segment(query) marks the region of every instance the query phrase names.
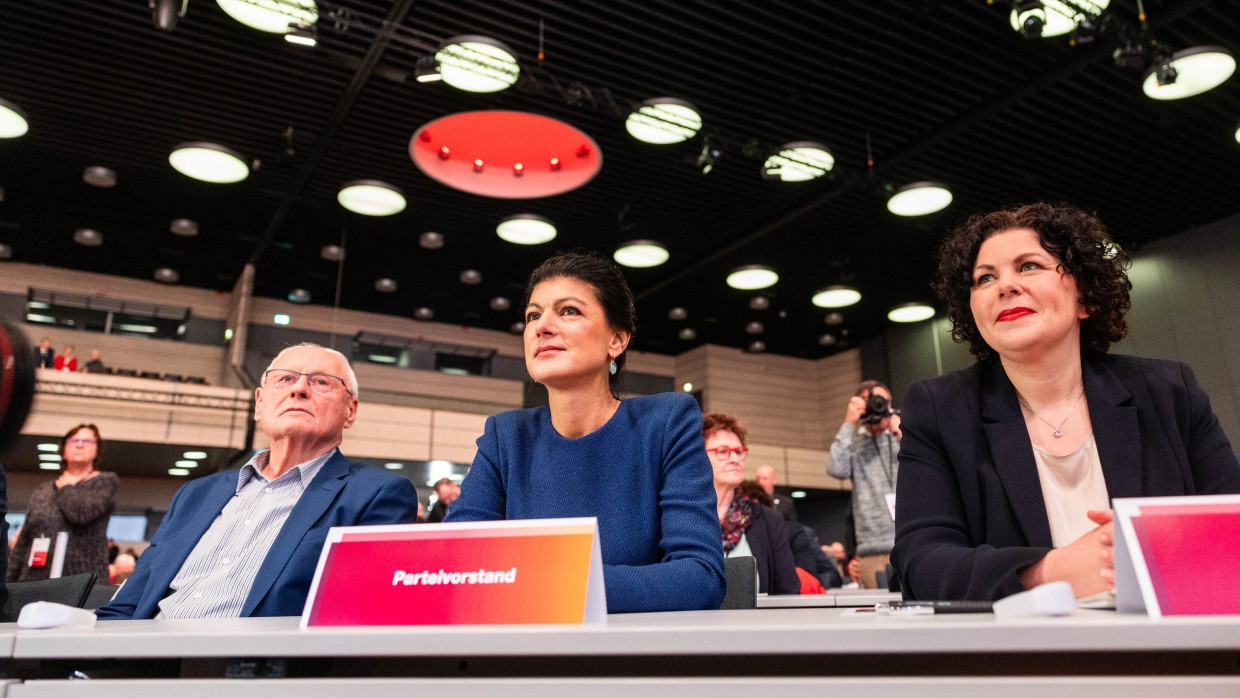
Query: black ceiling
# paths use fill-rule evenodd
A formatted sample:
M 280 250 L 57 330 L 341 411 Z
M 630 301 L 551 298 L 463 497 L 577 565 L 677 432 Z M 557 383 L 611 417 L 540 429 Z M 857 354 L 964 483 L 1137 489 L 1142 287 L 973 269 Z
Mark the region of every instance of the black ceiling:
M 29 114 L 30 134 L 0 143 L 0 242 L 12 248 L 12 260 L 150 279 L 156 267 L 176 268 L 184 285 L 228 291 L 249 259 L 257 262 L 257 294 L 282 299 L 294 288 L 308 289 L 315 304 L 335 304 L 338 266 L 319 257 L 323 245 L 346 243 L 339 305 L 407 317 L 423 305 L 447 323 L 505 330 L 519 318 L 523 279 L 537 263 L 559 249 L 590 248 L 609 253 L 622 241 L 643 237 L 665 242 L 672 258 L 660 268 L 626 271 L 639 303 L 635 348 L 674 355 L 705 342 L 740 347 L 761 339 L 772 353 L 818 357 L 883 332 L 890 306 L 927 296 L 934 251 L 946 229 L 970 213 L 1033 199 L 1069 200 L 1096 209 L 1121 241 L 1131 246 L 1239 212 L 1240 146 L 1233 139 L 1240 113 L 1240 77 L 1187 101 L 1159 103 L 1142 95 L 1140 73 L 1119 69 L 1111 59 L 1120 27 L 1136 27 L 1136 0 L 1113 2 L 1111 33 L 1075 49 L 1064 39 L 1025 40 L 1009 28 L 1005 3 L 957 0 L 834 0 L 830 2 L 424 1 L 344 0 L 321 8 L 347 7 L 354 20 L 343 32 L 324 19 L 318 48 L 301 48 L 236 23 L 208 0 L 192 0 L 174 32 L 155 28 L 147 0 L 0 3 L 0 95 Z M 419 126 L 444 114 L 488 108 L 525 110 L 557 117 L 587 132 L 601 147 L 605 167 L 593 182 L 571 193 L 530 201 L 488 199 L 451 190 L 421 174 L 408 157 L 408 139 Z M 413 66 L 425 47 L 459 34 L 484 34 L 505 42 L 519 53 L 523 76 L 515 88 L 489 96 L 412 80 Z M 673 147 L 645 145 L 627 136 L 622 120 L 632 102 L 667 94 L 695 102 L 724 157 L 708 176 L 693 167 L 703 136 Z M 1240 54 L 1240 4 L 1232 0 L 1146 1 L 1150 35 L 1173 49 L 1215 43 Z M 217 141 L 262 162 L 246 181 L 226 186 L 195 182 L 170 169 L 168 150 L 183 141 Z M 838 157 L 833 178 L 798 185 L 763 180 L 758 173 L 769 148 L 796 139 L 821 141 Z M 410 206 L 397 216 L 373 220 L 345 212 L 334 199 L 341 183 L 362 178 L 385 180 L 404 190 Z M 887 213 L 882 187 L 930 179 L 949 183 L 956 200 L 946 211 L 916 220 Z M 546 215 L 561 231 L 550 244 L 521 249 L 495 237 L 497 220 L 520 211 Z M 749 308 L 754 292 L 733 291 L 723 283 L 730 268 L 758 262 L 782 274 L 764 311 Z M 814 291 L 843 279 L 856 284 L 866 296 L 833 327 L 809 301 Z M 102 190 L 83 183 L 82 169 L 93 164 L 116 170 L 120 184 Z M 199 222 L 200 235 L 188 239 L 169 233 L 169 221 L 183 216 Z M 82 247 L 71 240 L 78 227 L 102 231 L 102 247 Z M 423 231 L 442 232 L 447 244 L 435 251 L 417 245 Z M 466 268 L 481 271 L 482 284 L 463 286 L 458 277 Z M 493 296 L 508 296 L 514 307 L 501 313 L 488 307 Z M 379 276 L 398 281 L 395 294 L 375 291 Z M 687 320 L 668 319 L 676 305 L 688 310 Z M 871 139 L 875 165 L 867 168 L 866 135 Z M 543 22 L 546 60 L 536 59 Z M 818 343 L 830 331 L 841 341 L 832 347 Z M 692 342 L 677 337 L 684 326 L 697 331 Z M 753 320 L 765 324 L 761 335 L 745 332 Z M 291 155 L 283 134 L 292 127 Z

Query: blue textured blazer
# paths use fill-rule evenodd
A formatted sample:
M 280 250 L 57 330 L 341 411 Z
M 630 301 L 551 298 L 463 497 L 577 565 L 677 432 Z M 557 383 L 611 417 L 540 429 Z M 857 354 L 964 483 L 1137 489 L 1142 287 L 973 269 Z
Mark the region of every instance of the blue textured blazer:
M 896 516 L 896 540 L 892 558 L 906 597 L 917 599 L 997 599 L 1023 590 L 1018 574 L 1052 549 L 1051 532 L 1031 443 L 1014 387 L 998 361 L 993 361 L 915 384 L 907 391 L 902 412 Z M 1111 355 L 1082 362 L 1083 383 L 1098 452 L 1109 498 L 1230 493 L 1240 492 L 1240 468 L 1205 394 L 1188 366 L 1178 362 Z
M 410 480 L 370 466 L 350 461 L 337 451 L 325 464 L 300 497 L 264 559 L 242 609 L 241 617 L 301 615 L 328 529 L 335 526 L 414 523 L 417 517 L 417 495 Z M 103 620 L 152 618 L 158 611 L 158 604 L 169 592 L 169 586 L 192 550 L 235 494 L 239 470 L 232 469 L 189 482 L 178 490 L 168 511 L 130 578 L 112 601 L 95 612 Z

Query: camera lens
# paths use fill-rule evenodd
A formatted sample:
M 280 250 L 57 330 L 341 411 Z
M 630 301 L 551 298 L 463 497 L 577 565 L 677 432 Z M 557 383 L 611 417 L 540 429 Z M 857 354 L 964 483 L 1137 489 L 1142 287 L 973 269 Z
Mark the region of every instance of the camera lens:
M 867 411 L 885 415 L 888 405 L 888 400 L 882 395 L 873 394 L 870 397 L 867 404 Z

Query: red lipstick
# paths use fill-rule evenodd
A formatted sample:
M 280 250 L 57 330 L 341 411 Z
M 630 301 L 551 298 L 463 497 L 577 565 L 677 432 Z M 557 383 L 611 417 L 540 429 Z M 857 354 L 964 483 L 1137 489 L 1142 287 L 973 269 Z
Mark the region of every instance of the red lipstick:
M 1018 307 L 1002 311 L 998 316 L 997 321 L 1002 322 L 1011 321 L 1033 314 L 1033 310 L 1023 307 Z

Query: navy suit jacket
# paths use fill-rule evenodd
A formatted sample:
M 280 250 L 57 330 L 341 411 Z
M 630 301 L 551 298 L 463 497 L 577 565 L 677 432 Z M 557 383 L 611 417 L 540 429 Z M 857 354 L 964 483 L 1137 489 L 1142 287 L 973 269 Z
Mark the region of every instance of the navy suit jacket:
M 1014 388 L 998 360 L 911 385 L 904 399 L 896 514 L 896 540 L 892 558 L 906 597 L 916 599 L 996 599 L 1024 590 L 1017 575 L 1052 549 L 1051 533 L 1031 444 Z M 1230 493 L 1240 492 L 1240 467 L 1203 391 L 1187 364 L 1170 361 L 1110 356 L 1083 362 L 1083 384 L 1109 498 Z
M 774 594 L 800 594 L 800 583 L 789 541 L 789 537 L 784 519 L 777 511 L 755 502 L 750 527 L 745 531 L 746 540 L 755 559 L 759 580 L 759 592 Z
M 328 529 L 334 526 L 416 523 L 418 498 L 410 480 L 373 467 L 349 461 L 337 451 L 325 464 L 300 497 L 264 559 L 243 606 L 241 617 L 301 615 Z M 95 612 L 103 620 L 152 618 L 158 611 L 158 604 L 169 592 L 169 587 L 187 557 L 236 492 L 238 470 L 234 469 L 191 481 L 178 490 L 162 522 L 127 582 L 110 603 Z

